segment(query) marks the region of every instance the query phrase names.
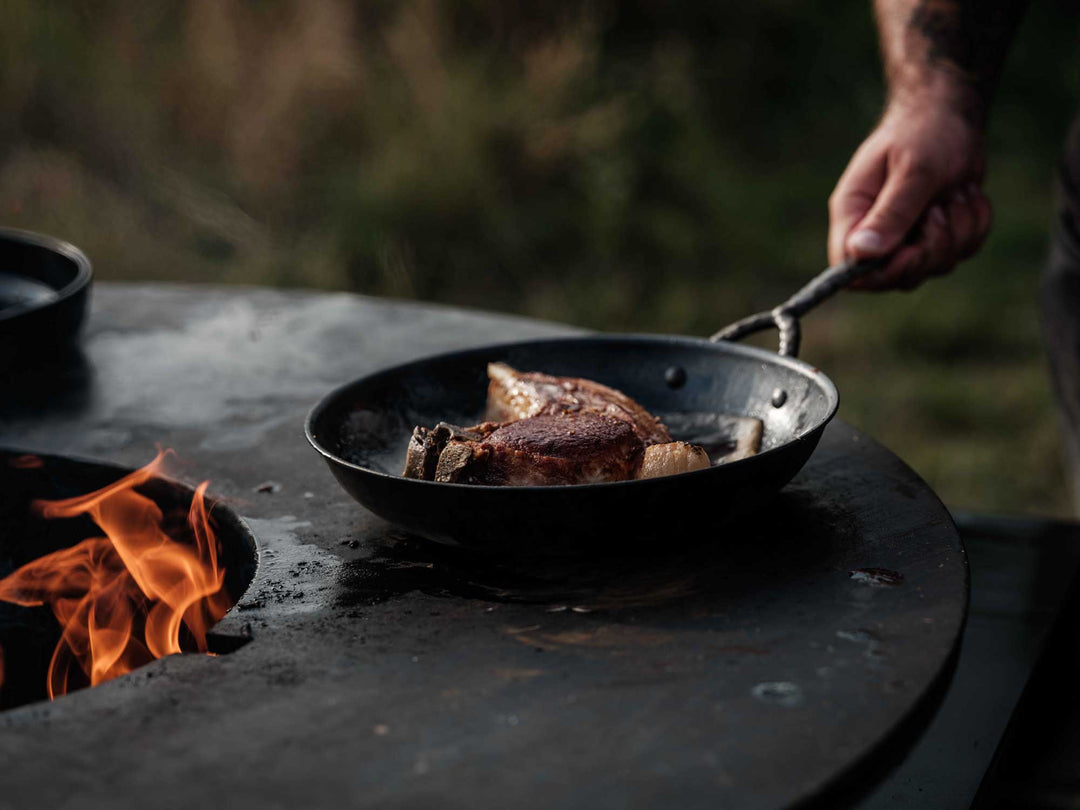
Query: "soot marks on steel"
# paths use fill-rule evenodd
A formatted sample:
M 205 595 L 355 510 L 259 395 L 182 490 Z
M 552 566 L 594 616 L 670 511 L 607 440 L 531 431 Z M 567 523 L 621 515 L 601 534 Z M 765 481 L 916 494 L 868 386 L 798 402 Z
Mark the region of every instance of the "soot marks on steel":
M 557 558 L 498 556 L 437 545 L 393 529 L 374 538 L 342 540 L 348 559 L 342 564 L 337 599 L 339 606 L 375 605 L 416 590 L 432 596 L 509 603 L 542 605 L 546 608 L 584 611 L 656 608 L 695 599 L 713 606 L 754 591 L 772 591 L 825 566 L 827 532 L 815 531 L 815 526 L 829 517 L 797 492 L 779 494 L 767 512 L 748 520 L 729 524 L 721 533 L 673 550 L 659 543 L 654 551 Z
M 803 704 L 804 696 L 802 688 L 796 684 L 789 682 L 762 682 L 752 688 L 751 693 L 755 698 L 762 702 L 776 705 L 786 708 L 794 708 Z
M 872 587 L 884 588 L 901 586 L 905 580 L 902 573 L 893 570 L 882 568 L 870 567 L 855 569 L 849 572 L 849 577 L 856 582 Z
M 230 615 L 221 623 L 232 628 L 243 621 L 263 621 L 271 612 L 276 620 L 321 610 L 333 601 L 334 584 L 339 577 L 341 560 L 315 545 L 301 541 L 299 531 L 310 527 L 312 522 L 290 515 L 271 518 L 246 518 L 247 522 L 260 540 L 260 562 L 258 579 Z
M 844 629 L 836 631 L 836 637 L 842 640 L 850 642 L 861 646 L 863 650 L 863 655 L 871 664 L 881 663 L 887 656 L 880 636 L 872 630 L 861 628 L 854 629 Z

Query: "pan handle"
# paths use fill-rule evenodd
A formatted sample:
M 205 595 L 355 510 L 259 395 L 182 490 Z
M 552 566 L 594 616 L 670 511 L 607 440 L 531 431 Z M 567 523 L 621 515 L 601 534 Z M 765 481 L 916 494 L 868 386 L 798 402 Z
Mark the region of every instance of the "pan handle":
M 827 268 L 786 301 L 771 310 L 746 317 L 720 330 L 708 339 L 713 342 L 738 340 L 747 335 L 775 326 L 779 332 L 779 355 L 797 357 L 800 346 L 800 330 L 799 317 L 857 279 L 883 266 L 885 262 L 882 258 L 860 262 L 847 262 Z

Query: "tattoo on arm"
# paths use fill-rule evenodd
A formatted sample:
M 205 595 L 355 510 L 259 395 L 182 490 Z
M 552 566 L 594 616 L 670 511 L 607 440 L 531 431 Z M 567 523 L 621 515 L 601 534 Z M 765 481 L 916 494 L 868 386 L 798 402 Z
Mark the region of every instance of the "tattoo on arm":
M 1010 43 L 1030 0 L 919 0 L 908 21 L 908 35 L 925 40 L 925 58 L 929 67 L 947 70 L 960 76 L 978 99 L 963 112 L 970 117 L 982 119 L 993 93 Z

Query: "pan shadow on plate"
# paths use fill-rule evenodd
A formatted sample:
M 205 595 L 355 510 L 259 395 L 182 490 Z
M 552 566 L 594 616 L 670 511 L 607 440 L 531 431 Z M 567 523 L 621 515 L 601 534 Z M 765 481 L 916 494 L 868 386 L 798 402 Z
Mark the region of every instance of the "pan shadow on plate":
M 19 418 L 30 416 L 39 421 L 43 417 L 59 417 L 82 413 L 94 399 L 94 368 L 79 345 L 71 345 L 59 349 L 50 356 L 24 356 L 7 364 L 0 362 L 0 388 L 15 392 L 13 396 L 0 397 L 0 417 Z
M 375 605 L 416 590 L 432 596 L 542 606 L 546 609 L 591 612 L 664 607 L 692 600 L 712 610 L 753 593 L 785 591 L 786 583 L 834 569 L 830 562 L 830 512 L 817 506 L 803 493 L 792 491 L 779 494 L 764 514 L 730 525 L 711 539 L 631 553 L 548 558 L 495 555 L 435 544 L 392 528 L 362 542 L 362 557 L 344 563 L 338 600 L 340 606 Z

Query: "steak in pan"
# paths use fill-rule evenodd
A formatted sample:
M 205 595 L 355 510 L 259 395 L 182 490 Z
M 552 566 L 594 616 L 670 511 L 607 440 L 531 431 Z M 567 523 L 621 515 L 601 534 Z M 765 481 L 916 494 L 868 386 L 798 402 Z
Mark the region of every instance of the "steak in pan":
M 666 426 L 632 399 L 621 392 L 589 380 L 553 376 L 534 372 L 522 373 L 500 362 L 488 365 L 489 384 L 485 422 L 467 428 L 442 422 L 430 430 L 421 426 L 415 428 L 408 447 L 404 476 L 437 482 L 505 486 L 542 486 L 599 483 L 665 476 L 707 468 L 712 461 L 703 447 L 673 440 Z M 759 420 L 735 418 L 733 423 L 748 428 L 734 445 L 744 454 L 756 452 L 761 433 Z

